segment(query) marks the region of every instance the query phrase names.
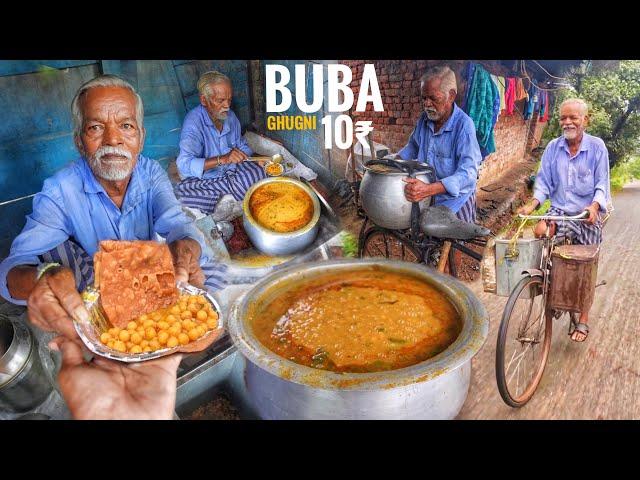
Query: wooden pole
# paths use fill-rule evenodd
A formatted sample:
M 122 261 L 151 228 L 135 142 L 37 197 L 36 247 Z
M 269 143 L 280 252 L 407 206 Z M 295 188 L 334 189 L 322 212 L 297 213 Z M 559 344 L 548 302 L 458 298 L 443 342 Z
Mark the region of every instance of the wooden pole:
M 445 241 L 442 249 L 438 264 L 437 269 L 439 272 L 444 273 L 444 271 L 447 261 L 450 249 L 451 249 L 451 242 L 447 241 Z

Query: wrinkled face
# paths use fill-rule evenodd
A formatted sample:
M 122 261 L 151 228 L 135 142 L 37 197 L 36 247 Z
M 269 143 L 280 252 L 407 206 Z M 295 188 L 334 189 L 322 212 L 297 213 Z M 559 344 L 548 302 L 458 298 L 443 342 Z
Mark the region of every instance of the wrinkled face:
M 200 95 L 201 104 L 204 106 L 212 120 L 225 121 L 227 118 L 231 103 L 233 94 L 231 85 L 227 82 L 221 82 L 223 83 L 210 84 L 209 88 L 211 92 L 209 95 Z
M 144 133 L 143 127 L 136 122 L 136 97 L 129 89 L 120 87 L 95 87 L 85 93 L 80 106 L 83 113 L 83 124 L 80 139 L 76 139 L 78 148 L 88 161 L 93 172 L 97 177 L 110 181 L 119 181 L 128 178 L 136 164 L 138 155 L 142 148 Z
M 455 93 L 452 89 L 447 95 L 440 90 L 441 79 L 437 78 L 432 78 L 424 82 L 421 83 L 421 97 L 423 104 L 424 111 L 425 111 L 429 120 L 434 121 L 438 121 L 451 110 L 455 97 Z
M 588 123 L 588 116 L 582 104 L 578 103 L 567 103 L 561 107 L 559 120 L 563 135 L 568 140 L 572 140 L 582 135 Z

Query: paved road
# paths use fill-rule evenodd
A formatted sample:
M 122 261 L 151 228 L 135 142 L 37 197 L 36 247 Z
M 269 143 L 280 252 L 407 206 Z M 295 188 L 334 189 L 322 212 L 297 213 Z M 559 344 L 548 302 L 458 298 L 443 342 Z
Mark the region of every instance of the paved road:
M 634 182 L 614 197 L 615 212 L 606 225 L 599 264 L 598 281 L 607 280 L 607 285 L 597 288 L 590 319 L 591 330 L 587 340 L 582 344 L 571 341 L 567 335 L 568 321 L 563 318 L 555 322 L 550 357 L 542 380 L 533 398 L 522 409 L 513 409 L 504 404 L 497 389 L 495 377 L 495 352 L 497 331 L 506 299 L 482 292 L 482 287 L 479 281 L 469 285 L 484 303 L 491 317 L 490 332 L 487 341 L 472 363 L 472 377 L 468 398 L 459 415 L 458 419 L 640 419 L 640 182 Z

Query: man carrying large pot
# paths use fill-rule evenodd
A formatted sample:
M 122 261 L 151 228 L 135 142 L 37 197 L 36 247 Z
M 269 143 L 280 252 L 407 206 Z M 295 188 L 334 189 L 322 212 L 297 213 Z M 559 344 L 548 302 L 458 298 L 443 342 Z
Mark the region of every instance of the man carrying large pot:
M 437 180 L 433 183 L 425 183 L 417 179 L 406 178 L 405 195 L 408 201 L 417 202 L 433 195 L 433 205 L 445 205 L 460 219 L 467 222 L 476 222 L 476 207 L 475 194 L 478 175 L 478 167 L 482 159 L 473 121 L 466 113 L 455 104 L 457 85 L 454 72 L 447 66 L 431 67 L 422 77 L 420 91 L 424 109 L 406 146 L 398 152 L 397 157 L 406 160 L 414 159 L 429 164 L 434 168 Z

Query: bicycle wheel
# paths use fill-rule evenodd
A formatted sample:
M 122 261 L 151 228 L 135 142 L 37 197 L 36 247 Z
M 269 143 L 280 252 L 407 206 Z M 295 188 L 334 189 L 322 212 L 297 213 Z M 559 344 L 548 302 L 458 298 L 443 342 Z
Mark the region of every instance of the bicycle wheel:
M 512 407 L 521 407 L 527 403 L 533 395 L 543 375 L 550 349 L 552 333 L 552 317 L 545 307 L 547 297 L 542 293 L 543 281 L 542 277 L 524 277 L 516 286 L 507 301 L 498 333 L 496 353 L 496 378 L 499 391 L 505 403 Z
M 361 258 L 374 257 L 380 257 L 416 263 L 421 263 L 421 257 L 420 252 L 409 243 L 394 232 L 380 228 L 374 227 L 365 234 L 361 251 Z

